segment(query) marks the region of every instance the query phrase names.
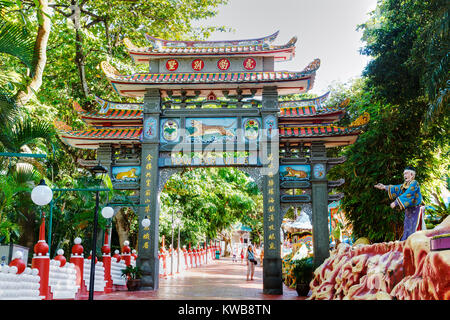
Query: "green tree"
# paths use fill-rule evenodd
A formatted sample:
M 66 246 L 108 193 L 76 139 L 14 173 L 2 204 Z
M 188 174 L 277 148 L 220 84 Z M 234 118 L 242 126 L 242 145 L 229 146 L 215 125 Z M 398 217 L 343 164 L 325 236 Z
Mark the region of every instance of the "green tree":
M 448 106 L 449 84 L 449 31 L 450 21 L 449 14 L 450 6 L 447 0 L 427 0 L 423 1 L 403 0 L 384 0 L 379 2 L 377 8 L 370 19 L 359 27 L 363 32 L 363 39 L 368 44 L 362 49 L 362 53 L 374 57 L 369 63 L 364 74 L 368 81 L 368 86 L 376 88 L 376 98 L 385 99 L 390 103 L 399 104 L 416 99 L 416 102 L 426 104 L 427 115 L 424 119 L 428 121 L 431 119 L 440 123 L 448 123 L 449 110 Z
M 52 141 L 48 137 L 54 133 L 49 130 L 45 140 L 35 139 L 39 128 L 43 132 L 52 127 L 47 124 L 56 118 L 64 120 L 79 129 L 85 125 L 72 110 L 71 100 L 75 99 L 88 110 L 93 107 L 94 94 L 110 100 L 120 100 L 98 69 L 98 64 L 104 60 L 112 60 L 120 65 L 122 70 L 133 72 L 143 70 L 143 66 L 134 65 L 125 50 L 122 41 L 125 36 L 140 45 L 146 45 L 144 33 L 173 39 L 206 38 L 213 31 L 222 27 L 194 27 L 192 22 L 216 15 L 216 8 L 227 0 L 188 1 L 182 0 L 92 1 L 88 0 L 54 1 L 50 3 L 46 0 L 18 1 L 0 0 L 0 55 L 2 59 L 0 66 L 0 151 L 24 150 L 47 154 L 47 159 L 33 164 L 52 187 L 71 187 L 82 184 L 80 178 L 89 174 L 84 168 L 78 168 L 77 159 L 95 159 L 95 150 L 74 149 L 64 144 L 46 143 Z M 92 195 L 77 196 L 70 193 L 60 197 L 61 204 L 55 210 L 55 234 L 52 241 L 52 250 L 62 244 L 64 237 L 70 237 L 79 232 L 89 234 L 92 205 Z M 38 224 L 34 221 L 32 231 L 28 226 L 24 234 L 30 238 L 20 244 L 32 246 Z M 16 161 L 2 158 L 2 168 L 14 168 Z M 24 192 L 24 205 L 29 205 L 29 212 L 36 212 L 34 205 L 27 202 L 29 195 Z M 13 219 L 14 206 L 5 206 L 9 219 Z M 134 231 L 137 227 L 133 223 L 122 229 Z M 130 222 L 132 209 L 123 210 L 117 216 L 123 216 L 122 212 L 127 212 Z M 78 223 L 71 228 L 70 222 L 73 218 Z M 12 199 L 12 203 L 17 202 L 17 194 Z M 1 175 L 7 175 L 7 171 L 2 171 Z
M 363 73 L 363 80 L 342 91 L 350 97 L 349 118 L 343 119 L 343 123 L 350 121 L 357 113 L 369 112 L 371 119 L 364 133 L 360 135 L 356 143 L 340 151 L 348 158 L 344 164 L 334 167 L 330 173 L 331 178 L 343 177 L 347 181 L 341 189 L 345 195 L 342 205 L 352 225 L 355 237 L 367 237 L 373 241 L 387 241 L 399 239 L 402 233 L 404 212 L 390 209 L 387 194 L 372 188 L 375 183 L 398 184 L 403 181 L 402 172 L 406 165 L 414 165 L 417 170 L 416 178 L 421 185 L 425 203 L 429 204 L 436 185 L 443 185 L 443 178 L 448 174 L 445 156 L 449 149 L 449 135 L 448 108 L 443 110 L 447 96 L 437 97 L 448 84 L 448 1 L 419 1 L 381 0 L 378 4 L 370 19 L 359 27 L 363 32 L 363 40 L 367 43 L 361 52 L 372 57 Z
M 165 186 L 161 196 L 160 235 L 165 235 L 166 239 L 171 239 L 172 213 L 177 217 L 177 212 L 182 211 L 181 217 L 182 227 L 180 231 L 183 244 L 186 245 L 190 242 L 195 245 L 207 239 L 215 239 L 219 234 L 224 235 L 233 224 L 239 221 L 255 230 L 255 236 L 262 233 L 262 196 L 254 182 L 240 170 L 232 168 L 199 168 L 185 170 L 182 174 L 174 174 Z

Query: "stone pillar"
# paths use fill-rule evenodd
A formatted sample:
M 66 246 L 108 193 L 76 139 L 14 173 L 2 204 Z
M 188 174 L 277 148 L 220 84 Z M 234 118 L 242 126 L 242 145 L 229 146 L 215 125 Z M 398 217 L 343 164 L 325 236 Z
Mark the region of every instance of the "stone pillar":
M 282 268 L 281 251 L 280 230 L 281 224 L 280 205 L 279 182 L 279 153 L 278 130 L 278 95 L 276 87 L 264 87 L 262 97 L 262 124 L 264 133 L 260 143 L 260 151 L 261 161 L 263 165 L 262 171 L 264 216 L 264 249 L 263 272 L 263 293 L 268 294 L 283 294 L 282 279 Z
M 159 130 L 161 98 L 159 90 L 155 89 L 149 89 L 144 97 L 143 111 L 144 115 L 143 120 L 142 146 L 141 163 L 141 178 L 139 220 L 138 249 L 139 255 L 137 261 L 137 265 L 142 271 L 141 290 L 159 289 L 159 266 L 158 251 L 159 229 L 159 204 L 158 185 L 159 174 L 158 170 L 159 144 Z M 150 226 L 145 228 L 142 226 L 141 222 L 145 217 L 149 218 L 151 222 Z
M 311 146 L 311 184 L 312 214 L 314 262 L 315 268 L 322 264 L 327 257 L 329 257 L 329 240 L 328 217 L 328 182 L 326 177 L 327 159 L 325 146 L 323 142 L 313 142 Z
M 108 173 L 111 177 L 112 154 L 112 148 L 111 144 L 100 144 L 98 149 L 97 150 L 97 160 L 100 161 L 101 165 L 105 167 L 108 171 Z

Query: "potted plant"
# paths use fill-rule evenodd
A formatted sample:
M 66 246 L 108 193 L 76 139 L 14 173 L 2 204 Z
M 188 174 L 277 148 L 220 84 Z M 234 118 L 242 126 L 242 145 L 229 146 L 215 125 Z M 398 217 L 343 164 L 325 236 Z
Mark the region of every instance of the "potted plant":
M 296 290 L 299 296 L 306 296 L 308 293 L 310 288 L 309 285 L 313 277 L 314 269 L 313 257 L 307 257 L 299 260 L 293 261 L 293 274 L 296 280 Z
M 129 291 L 135 291 L 139 289 L 141 280 L 140 279 L 142 275 L 141 271 L 137 266 L 133 267 L 132 265 L 127 265 L 126 269 L 122 269 L 122 276 L 126 278 L 127 280 L 127 287 Z

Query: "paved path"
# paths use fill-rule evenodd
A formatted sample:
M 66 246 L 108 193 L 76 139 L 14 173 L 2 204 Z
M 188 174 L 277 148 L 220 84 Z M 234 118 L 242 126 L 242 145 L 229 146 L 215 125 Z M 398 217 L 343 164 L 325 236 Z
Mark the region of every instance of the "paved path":
M 204 265 L 198 268 L 194 268 L 172 277 L 160 278 L 160 286 L 159 290 L 153 291 L 118 291 L 108 294 L 94 296 L 96 300 L 227 300 L 231 299 L 236 300 L 304 300 L 306 297 L 298 297 L 297 292 L 283 285 L 283 295 L 266 295 L 262 293 L 262 267 L 258 264 L 255 269 L 254 281 L 246 281 L 246 265 L 239 262 L 233 263 L 230 259 L 226 259 L 215 260 L 212 264 Z

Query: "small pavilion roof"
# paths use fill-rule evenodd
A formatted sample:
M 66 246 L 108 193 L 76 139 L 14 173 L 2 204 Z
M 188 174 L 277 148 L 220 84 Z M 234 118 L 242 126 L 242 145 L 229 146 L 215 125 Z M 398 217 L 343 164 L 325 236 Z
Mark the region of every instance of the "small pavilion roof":
M 329 91 L 327 92 L 321 96 L 315 98 L 303 99 L 295 100 L 279 101 L 279 108 L 297 107 L 310 106 L 314 106 L 318 108 L 321 108 L 323 103 L 328 99 L 329 95 Z
M 349 102 L 349 98 L 345 100 L 337 106 L 332 107 L 322 106 L 320 100 L 324 101 L 323 97 L 329 95 L 327 93 L 320 97 L 313 99 L 293 101 L 280 101 L 279 104 L 280 108 L 279 119 L 280 123 L 300 123 L 305 121 L 318 123 L 316 122 L 329 123 L 340 120 L 345 113 L 345 109 Z
M 370 118 L 368 113 L 365 113 L 347 127 L 340 127 L 332 124 L 324 125 L 308 125 L 298 126 L 279 125 L 279 130 L 280 146 L 287 142 L 302 143 L 316 141 L 325 141 L 327 147 L 334 146 L 341 146 L 354 143 L 361 132 L 368 123 Z M 60 137 L 65 143 L 77 148 L 92 149 L 97 149 L 100 143 L 140 143 L 142 132 L 142 126 L 125 128 L 111 128 L 78 130 L 74 130 L 64 122 L 58 121 L 54 123 Z
M 147 47 L 138 47 L 133 44 L 130 39 L 125 38 L 124 43 L 130 55 L 136 63 L 148 63 L 150 59 L 160 57 L 216 56 L 245 56 L 249 55 L 256 56 L 271 56 L 275 57 L 275 61 L 287 61 L 292 59 L 295 55 L 295 45 L 298 37 L 294 37 L 284 45 L 274 45 L 270 44 L 279 32 L 269 36 L 256 39 L 224 41 L 177 41 L 165 40 L 147 36 L 148 41 L 152 44 Z
M 148 88 L 157 88 L 161 90 L 197 90 L 202 92 L 202 95 L 206 95 L 212 90 L 249 89 L 259 89 L 260 92 L 263 87 L 273 85 L 278 87 L 279 94 L 300 93 L 310 90 L 313 86 L 316 71 L 320 66 L 320 59 L 316 59 L 301 71 L 297 72 L 286 71 L 258 72 L 226 72 L 204 73 L 137 73 L 130 75 L 122 75 L 115 68 L 105 61 L 101 62 L 101 67 L 106 76 L 116 92 L 120 95 L 134 97 L 142 97 Z
M 354 143 L 361 132 L 369 122 L 370 118 L 368 113 L 365 113 L 347 127 L 340 127 L 332 124 L 324 125 L 313 125 L 295 126 L 279 125 L 279 131 L 280 145 L 283 145 L 283 142 L 297 142 L 302 143 L 316 141 L 325 141 L 327 146 L 327 147 L 334 146 L 342 146 Z
M 97 149 L 100 143 L 140 143 L 140 139 L 142 134 L 142 127 L 118 128 L 91 129 L 83 130 L 74 130 L 62 121 L 55 121 L 54 124 L 61 140 L 67 144 L 77 148 L 88 149 Z
M 130 109 L 130 104 L 125 104 L 121 105 L 117 103 L 110 102 L 96 97 L 96 100 L 104 101 L 106 106 L 99 111 L 95 111 L 89 112 L 85 110 L 75 101 L 73 103 L 73 108 L 80 116 L 86 123 L 96 126 L 103 126 L 107 123 L 113 122 L 118 125 L 123 124 L 127 125 L 134 124 L 141 124 L 143 116 L 142 111 L 142 104 L 133 104 L 132 109 Z M 109 107 L 106 105 L 109 104 Z
M 157 38 L 146 34 L 146 38 L 153 46 L 158 47 L 208 47 L 215 46 L 220 47 L 227 46 L 242 45 L 261 44 L 265 44 L 273 42 L 277 37 L 279 33 L 279 30 L 274 33 L 270 35 L 258 38 L 247 39 L 235 40 L 226 40 L 208 41 L 210 40 L 202 41 L 191 41 L 189 40 L 187 41 L 169 40 Z

